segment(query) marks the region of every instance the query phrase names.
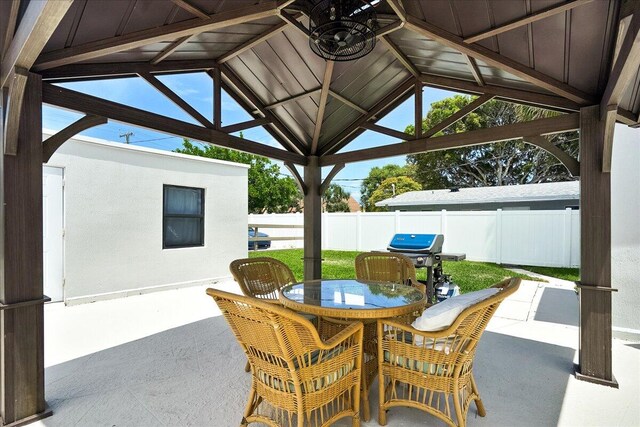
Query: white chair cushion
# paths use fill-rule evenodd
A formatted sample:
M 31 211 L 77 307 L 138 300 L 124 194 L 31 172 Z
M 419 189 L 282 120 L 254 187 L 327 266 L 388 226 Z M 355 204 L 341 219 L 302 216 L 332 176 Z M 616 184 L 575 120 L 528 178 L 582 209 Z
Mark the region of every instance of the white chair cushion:
M 437 331 L 445 329 L 451 325 L 460 314 L 467 308 L 496 294 L 500 290 L 496 288 L 490 288 L 464 294 L 447 299 L 424 310 L 421 316 L 416 319 L 412 324 L 413 328 L 423 331 Z

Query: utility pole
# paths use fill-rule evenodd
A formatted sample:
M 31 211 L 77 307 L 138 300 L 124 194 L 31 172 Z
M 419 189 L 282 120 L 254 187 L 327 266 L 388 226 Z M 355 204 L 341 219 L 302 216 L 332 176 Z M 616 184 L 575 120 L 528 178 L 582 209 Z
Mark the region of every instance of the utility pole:
M 130 131 L 131 132 L 125 132 L 124 134 L 120 134 L 119 137 L 122 138 L 124 137 L 125 139 L 125 143 L 128 144 L 130 143 L 130 137 L 134 135 L 134 133 Z

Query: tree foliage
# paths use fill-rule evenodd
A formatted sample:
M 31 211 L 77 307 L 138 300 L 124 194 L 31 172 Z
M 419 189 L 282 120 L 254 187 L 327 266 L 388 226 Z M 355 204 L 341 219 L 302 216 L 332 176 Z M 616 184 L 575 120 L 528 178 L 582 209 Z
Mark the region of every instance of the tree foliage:
M 299 191 L 295 182 L 291 177 L 281 177 L 279 167 L 268 159 L 263 157 L 224 148 L 208 145 L 201 147 L 192 143 L 188 139 L 184 139 L 182 148 L 178 148 L 174 152 L 246 164 L 250 165 L 248 173 L 248 207 L 249 213 L 284 213 L 299 205 L 300 197 Z
M 562 181 L 575 179 L 557 159 L 540 148 L 524 143 L 521 139 L 455 149 L 422 153 L 408 156 L 408 163 L 415 168 L 415 178 L 426 189 L 507 185 Z M 436 135 L 450 134 L 506 125 L 550 116 L 556 113 L 537 108 L 521 106 L 496 100 L 488 102 Z M 457 95 L 431 104 L 431 108 L 423 122 L 423 130 L 427 130 L 471 102 L 471 97 Z M 578 149 L 577 134 L 573 132 L 554 136 L 552 142 L 576 158 Z M 406 133 L 414 134 L 414 125 L 406 127 Z
M 422 189 L 421 185 L 413 179 L 406 176 L 399 176 L 385 179 L 370 196 L 369 203 L 372 206 L 371 211 L 386 211 L 386 207 L 379 207 L 375 206 L 375 203 L 409 191 L 418 191 Z
M 336 184 L 330 184 L 325 191 L 323 196 L 325 208 L 326 212 L 350 212 L 348 201 L 350 193 L 346 192 L 342 187 Z
M 389 164 L 381 167 L 373 167 L 370 171 L 368 175 L 363 181 L 361 185 L 361 203 L 367 211 L 375 211 L 376 207 L 370 202 L 370 198 L 374 192 L 380 185 L 384 181 L 389 178 L 404 176 L 411 178 L 414 176 L 414 168 L 409 165 L 402 166 L 394 164 Z

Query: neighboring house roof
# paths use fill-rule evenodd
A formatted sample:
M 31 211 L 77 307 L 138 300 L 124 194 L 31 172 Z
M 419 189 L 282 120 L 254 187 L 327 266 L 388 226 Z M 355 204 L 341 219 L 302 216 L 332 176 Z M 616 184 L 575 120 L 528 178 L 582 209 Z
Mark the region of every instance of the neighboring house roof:
M 541 201 L 579 199 L 579 181 L 546 183 L 488 187 L 462 188 L 455 192 L 448 189 L 442 190 L 410 191 L 376 203 L 377 207 L 393 206 L 434 205 L 513 202 L 530 201 Z
M 352 212 L 357 212 L 361 211 L 361 207 L 359 203 L 352 197 L 354 196 L 350 196 L 347 202 L 349 207 L 349 211 Z

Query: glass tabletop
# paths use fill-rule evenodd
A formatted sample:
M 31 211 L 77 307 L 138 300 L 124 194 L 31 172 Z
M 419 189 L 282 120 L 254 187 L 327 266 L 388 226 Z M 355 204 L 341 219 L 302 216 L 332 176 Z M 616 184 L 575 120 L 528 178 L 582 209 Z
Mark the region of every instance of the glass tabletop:
M 313 308 L 332 310 L 386 310 L 412 306 L 424 302 L 424 294 L 411 286 L 381 282 L 360 281 L 352 279 L 323 280 L 325 279 L 305 282 L 286 286 L 281 289 L 282 300 L 287 305 L 293 306 L 298 305 L 304 305 L 307 310 L 314 312 Z

